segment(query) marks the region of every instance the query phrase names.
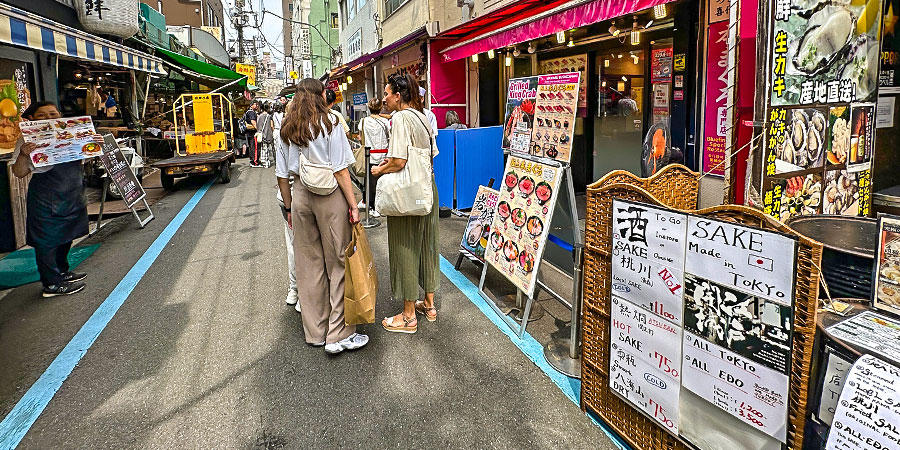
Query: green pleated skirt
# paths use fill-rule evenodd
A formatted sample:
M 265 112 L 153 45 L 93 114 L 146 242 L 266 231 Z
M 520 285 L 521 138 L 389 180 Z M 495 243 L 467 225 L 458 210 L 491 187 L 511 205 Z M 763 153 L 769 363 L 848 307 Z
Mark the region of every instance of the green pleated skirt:
M 387 218 L 390 272 L 392 295 L 395 300 L 413 301 L 420 298 L 420 288 L 427 293 L 434 293 L 439 285 L 439 241 L 438 218 L 439 210 L 438 193 L 433 179 L 432 181 L 433 201 L 431 213 L 424 216 L 391 216 Z

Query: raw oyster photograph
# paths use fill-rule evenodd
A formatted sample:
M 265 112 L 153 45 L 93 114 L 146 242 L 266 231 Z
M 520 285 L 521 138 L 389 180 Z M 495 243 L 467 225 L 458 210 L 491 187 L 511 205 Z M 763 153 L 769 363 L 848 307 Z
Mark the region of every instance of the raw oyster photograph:
M 827 147 L 826 139 L 828 126 L 828 121 L 825 109 L 800 108 L 788 110 L 784 138 L 780 145 L 776 149 L 776 173 L 786 173 L 813 168 L 822 167 Z

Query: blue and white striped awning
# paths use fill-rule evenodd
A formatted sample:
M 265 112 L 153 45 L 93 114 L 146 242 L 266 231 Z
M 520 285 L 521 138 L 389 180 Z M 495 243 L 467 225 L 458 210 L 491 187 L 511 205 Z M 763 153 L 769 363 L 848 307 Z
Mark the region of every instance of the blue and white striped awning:
M 80 59 L 163 75 L 167 75 L 161 60 L 150 55 L 67 26 L 0 2 L 0 43 L 22 46 L 37 50 L 51 52 L 63 56 Z

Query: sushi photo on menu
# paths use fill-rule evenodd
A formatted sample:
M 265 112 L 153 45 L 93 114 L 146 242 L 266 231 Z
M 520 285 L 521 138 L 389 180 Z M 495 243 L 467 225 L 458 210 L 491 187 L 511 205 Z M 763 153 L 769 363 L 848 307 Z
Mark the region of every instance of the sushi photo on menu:
M 40 167 L 52 165 L 99 156 L 102 152 L 102 148 L 95 140 L 96 133 L 91 118 L 87 116 L 77 117 L 41 120 L 37 121 L 23 121 L 19 123 L 23 138 L 27 142 L 34 143 L 36 148 L 31 154 L 32 163 L 36 167 Z

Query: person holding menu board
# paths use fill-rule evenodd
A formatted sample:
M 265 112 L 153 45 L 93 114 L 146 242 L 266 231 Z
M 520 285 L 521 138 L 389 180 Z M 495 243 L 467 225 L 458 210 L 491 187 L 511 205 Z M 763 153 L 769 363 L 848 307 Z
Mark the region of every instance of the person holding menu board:
M 86 207 L 83 199 L 82 164 L 79 159 L 52 165 L 36 165 L 31 159 L 38 145 L 20 138 L 13 155 L 12 171 L 16 177 L 23 178 L 31 174 L 27 198 L 26 243 L 35 249 L 36 262 L 43 286 L 42 295 L 48 297 L 74 294 L 84 289 L 86 285 L 82 281 L 87 275 L 70 271 L 67 259 L 73 240 L 88 233 L 88 219 Z M 32 103 L 22 116 L 31 121 L 37 120 L 59 119 L 61 115 L 55 104 L 46 102 Z

